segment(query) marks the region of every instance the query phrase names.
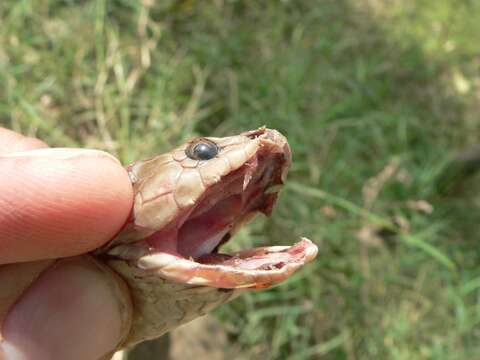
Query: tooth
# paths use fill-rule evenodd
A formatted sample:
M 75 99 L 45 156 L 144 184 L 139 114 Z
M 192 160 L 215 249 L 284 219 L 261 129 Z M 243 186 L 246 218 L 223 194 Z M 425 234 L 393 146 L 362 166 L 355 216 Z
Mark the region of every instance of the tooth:
M 249 184 L 252 177 L 252 174 L 249 172 L 248 171 L 245 175 L 243 183 L 243 187 L 242 190 L 245 191 L 248 185 Z

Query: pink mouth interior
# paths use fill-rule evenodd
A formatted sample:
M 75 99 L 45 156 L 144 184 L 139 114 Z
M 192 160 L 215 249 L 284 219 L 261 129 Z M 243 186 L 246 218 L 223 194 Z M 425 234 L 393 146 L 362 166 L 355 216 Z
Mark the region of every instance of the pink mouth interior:
M 259 212 L 269 215 L 276 200 L 278 189 L 271 192 L 266 191 L 273 185 L 282 185 L 281 172 L 284 160 L 281 154 L 269 154 L 265 156 L 259 153 L 248 161 L 242 167 L 221 179 L 219 183 L 207 190 L 196 206 L 187 213 L 180 216 L 173 224 L 149 237 L 146 241 L 153 251 L 167 253 L 206 264 L 227 261 L 232 257 L 224 254 L 218 254 L 219 247 L 231 238 L 237 229 Z

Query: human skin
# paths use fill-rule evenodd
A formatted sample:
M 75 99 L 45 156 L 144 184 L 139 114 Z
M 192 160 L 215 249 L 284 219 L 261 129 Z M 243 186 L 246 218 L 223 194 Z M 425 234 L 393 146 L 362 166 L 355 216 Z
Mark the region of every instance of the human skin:
M 0 127 L 0 218 L 0 327 L 0 359 L 97 359 L 112 351 L 118 344 L 124 333 L 121 310 L 124 293 L 112 285 L 111 272 L 86 256 L 80 256 L 104 244 L 116 234 L 125 222 L 131 210 L 133 197 L 131 183 L 125 170 L 117 160 L 105 152 L 80 149 L 52 149 L 40 140 L 27 137 Z

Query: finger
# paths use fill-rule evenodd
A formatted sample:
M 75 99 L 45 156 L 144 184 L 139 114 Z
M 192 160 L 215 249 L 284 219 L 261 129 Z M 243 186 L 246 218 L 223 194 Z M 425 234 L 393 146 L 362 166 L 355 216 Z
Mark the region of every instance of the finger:
M 22 151 L 39 148 L 44 148 L 48 147 L 45 143 L 35 138 L 26 137 L 13 131 L 0 127 L 0 155 L 20 151 Z
M 0 244 L 0 264 L 5 263 L 71 256 L 87 252 L 101 246 L 115 235 L 125 222 L 130 212 L 133 197 L 131 184 L 125 169 L 111 156 L 101 151 L 76 149 L 41 149 L 0 156 Z
M 0 359 L 35 359 L 39 360 L 62 359 L 81 360 L 98 359 L 114 350 L 126 336 L 130 328 L 132 307 L 126 286 L 123 281 L 108 268 L 88 256 L 83 256 L 60 260 L 43 272 L 29 289 L 27 289 L 9 312 L 3 323 L 0 344 Z M 0 278 L 2 274 L 2 268 L 0 268 Z

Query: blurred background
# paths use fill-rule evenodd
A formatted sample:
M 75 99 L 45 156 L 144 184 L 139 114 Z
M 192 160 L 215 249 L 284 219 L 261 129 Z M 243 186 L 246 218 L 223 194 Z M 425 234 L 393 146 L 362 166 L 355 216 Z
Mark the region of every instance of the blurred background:
M 214 325 L 201 327 L 210 358 L 267 359 L 480 359 L 480 251 L 478 233 L 480 199 L 479 176 L 450 176 L 454 157 L 480 141 L 480 2 L 472 0 L 378 0 L 228 1 L 118 0 L 114 1 L 32 0 L 1 0 L 0 5 L 0 125 L 44 140 L 52 146 L 92 147 L 109 151 L 126 163 L 165 151 L 195 135 L 225 136 L 263 125 L 280 130 L 289 138 L 295 160 L 277 208 L 271 219 L 258 219 L 228 245 L 232 249 L 269 244 L 290 244 L 301 234 L 314 240 L 321 248 L 317 261 L 277 288 L 245 296 L 213 313 Z M 180 341 L 196 337 L 188 328 L 173 337 L 174 347 L 190 347 Z

